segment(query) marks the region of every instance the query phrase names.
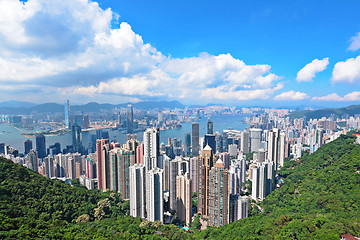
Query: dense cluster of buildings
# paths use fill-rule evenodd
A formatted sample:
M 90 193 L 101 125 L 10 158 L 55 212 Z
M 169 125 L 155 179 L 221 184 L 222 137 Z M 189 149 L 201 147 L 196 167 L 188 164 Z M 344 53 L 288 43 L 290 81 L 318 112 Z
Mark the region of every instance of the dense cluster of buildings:
M 170 223 L 175 219 L 188 226 L 196 214 L 200 214 L 205 225 L 220 226 L 248 217 L 249 209 L 268 195 L 279 186 L 277 170 L 284 165 L 286 157 L 297 159 L 306 151 L 311 154 L 324 144 L 337 138 L 348 129 L 360 127 L 360 120 L 358 116 L 340 120 L 325 118 L 316 120 L 291 119 L 274 110 L 252 116 L 249 120 L 249 128 L 242 131 L 225 129 L 222 133 L 214 132 L 214 123 L 209 119 L 206 124 L 206 135 L 199 136 L 199 123 L 192 122 L 192 132 L 185 135 L 185 142 L 171 137 L 166 144 L 160 142 L 160 130 L 156 127 L 146 129 L 143 133 L 143 142 L 138 141 L 132 130 L 133 110 L 129 105 L 127 116 L 127 143 L 110 142 L 108 135 L 100 132 L 92 137 L 93 148 L 86 153 L 82 151 L 81 136 L 81 126 L 65 118 L 65 124 L 72 130 L 73 144 L 62 151 L 59 143 L 46 148 L 45 137 L 41 134 L 37 136 L 35 147 L 30 140 L 24 142 L 25 150 L 24 156 L 18 156 L 11 147 L 0 144 L 0 153 L 13 160 L 49 178 L 59 178 L 65 180 L 77 179 L 89 189 L 99 188 L 103 191 L 114 191 L 120 193 L 123 199 L 130 200 L 130 216 L 145 218 L 151 221 Z M 245 185 L 251 186 L 251 193 Z M 66 103 L 65 112 L 70 108 Z

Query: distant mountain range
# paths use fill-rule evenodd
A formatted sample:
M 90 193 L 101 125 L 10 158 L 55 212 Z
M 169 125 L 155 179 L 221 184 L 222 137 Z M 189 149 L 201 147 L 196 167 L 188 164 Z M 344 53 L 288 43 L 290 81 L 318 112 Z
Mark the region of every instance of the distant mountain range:
M 347 114 L 351 116 L 355 115 L 356 114 L 360 114 L 360 105 L 351 105 L 351 106 L 340 108 L 326 108 L 312 111 L 308 110 L 306 111 L 298 111 L 294 112 L 289 115 L 292 118 L 297 118 L 306 117 L 306 119 L 318 119 L 324 117 L 328 117 L 333 114 L 337 117 L 340 117 Z
M 86 113 L 91 112 L 98 112 L 102 110 L 111 110 L 115 108 L 127 107 L 128 104 L 132 104 L 133 108 L 138 109 L 148 110 L 153 109 L 168 109 L 183 108 L 186 106 L 181 103 L 177 101 L 142 101 L 144 102 L 132 103 L 125 103 L 116 105 L 112 104 L 100 104 L 95 102 L 91 102 L 83 105 L 71 105 L 71 111 L 78 111 Z M 34 103 L 14 101 L 9 101 L 5 102 L 0 102 L 0 114 L 20 114 L 43 113 L 49 113 L 64 112 L 64 105 L 55 103 L 34 104 Z

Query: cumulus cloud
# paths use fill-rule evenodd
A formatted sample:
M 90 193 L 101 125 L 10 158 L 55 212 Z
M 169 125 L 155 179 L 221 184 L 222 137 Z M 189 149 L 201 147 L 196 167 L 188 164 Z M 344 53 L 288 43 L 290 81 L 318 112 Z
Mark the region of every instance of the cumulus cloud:
M 325 96 L 317 97 L 313 97 L 312 100 L 325 101 L 360 101 L 360 92 L 356 91 L 347 94 L 343 97 L 342 97 L 335 93 L 330 94 Z
M 303 100 L 307 98 L 309 98 L 309 96 L 305 93 L 300 92 L 296 92 L 292 90 L 291 90 L 287 92 L 284 92 L 274 97 L 274 100 Z
M 344 62 L 339 62 L 335 64 L 332 74 L 332 82 L 335 83 L 339 83 L 343 82 L 348 83 L 359 83 L 360 81 L 360 56 L 357 57 L 348 59 Z
M 105 99 L 142 99 L 146 97 L 180 98 L 189 100 L 208 99 L 235 99 L 239 100 L 260 99 L 269 99 L 277 91 L 283 87 L 280 77 L 271 72 L 271 66 L 266 64 L 247 65 L 241 60 L 235 58 L 229 54 L 221 54 L 217 56 L 203 53 L 197 57 L 185 58 L 174 58 L 165 56 L 150 44 L 145 43 L 140 35 L 135 33 L 128 23 L 123 22 L 117 28 L 112 28 L 111 23 L 119 17 L 109 9 L 103 9 L 95 2 L 84 0 L 30 0 L 23 2 L 16 0 L 1 0 L 0 5 L 0 82 L 4 89 L 19 89 L 18 95 L 24 95 L 24 89 L 29 89 L 27 97 L 31 97 L 31 89 L 37 89 L 42 91 L 42 99 L 48 100 L 59 94 L 63 97 L 76 96 L 92 97 L 98 100 Z
M 351 37 L 350 42 L 351 40 L 350 47 L 349 45 L 348 50 L 355 51 L 359 49 L 360 49 L 360 32 L 358 32 L 356 36 Z
M 299 82 L 308 81 L 312 81 L 316 74 L 325 70 L 327 67 L 329 63 L 329 58 L 325 58 L 321 60 L 317 59 L 315 59 L 310 63 L 309 63 L 302 68 L 297 74 L 296 80 Z

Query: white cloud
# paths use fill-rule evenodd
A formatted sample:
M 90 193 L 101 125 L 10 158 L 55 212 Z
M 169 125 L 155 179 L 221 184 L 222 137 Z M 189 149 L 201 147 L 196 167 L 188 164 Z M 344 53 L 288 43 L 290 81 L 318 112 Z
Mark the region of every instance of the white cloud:
M 357 57 L 348 59 L 344 62 L 339 62 L 335 64 L 332 74 L 332 82 L 335 83 L 343 82 L 350 83 L 359 83 L 360 81 L 360 56 Z
M 220 86 L 213 88 L 207 88 L 201 91 L 201 97 L 209 99 L 231 100 L 237 100 L 242 101 L 258 99 L 265 100 L 270 98 L 270 97 L 274 92 L 279 90 L 283 88 L 283 84 L 279 82 L 276 86 L 269 88 L 260 89 L 244 90 L 236 90 L 233 88 L 228 88 L 225 86 Z
M 134 95 L 157 96 L 164 96 L 165 94 L 157 91 L 156 89 L 159 88 L 163 84 L 168 84 L 172 82 L 172 79 L 165 73 L 159 70 L 155 70 L 148 74 L 137 74 L 130 78 L 125 77 L 119 78 L 115 78 L 105 82 L 101 82 L 96 86 L 93 85 L 85 87 L 79 87 L 74 89 L 70 88 L 64 89 L 65 93 L 68 92 L 75 94 L 89 95 L 91 96 L 97 93 L 102 94 L 111 94 Z
M 133 31 L 128 23 L 121 23 L 118 28 L 112 29 L 110 24 L 119 17 L 109 9 L 102 10 L 97 3 L 86 0 L 30 0 L 24 3 L 17 0 L 1 0 L 0 5 L 0 83 L 4 89 L 13 89 L 11 96 L 16 98 L 16 88 L 19 99 L 23 96 L 26 89 L 30 89 L 27 94 L 28 98 L 40 96 L 38 92 L 36 96 L 31 93 L 35 89 L 42 92 L 43 101 L 53 100 L 53 95 L 60 94 L 59 98 L 72 97 L 79 99 L 92 98 L 100 101 L 104 99 L 108 100 L 141 99 L 148 97 L 180 98 L 192 101 L 201 99 L 214 100 L 235 99 L 239 100 L 260 99 L 268 99 L 277 91 L 283 87 L 279 76 L 270 72 L 271 66 L 266 64 L 248 65 L 228 54 L 221 54 L 217 56 L 202 53 L 198 57 L 184 58 L 173 58 L 164 56 L 152 46 L 144 42 L 141 36 Z
M 325 101 L 360 101 L 360 92 L 356 91 L 347 94 L 343 97 L 342 97 L 335 93 L 330 94 L 325 96 L 319 97 L 313 97 L 312 100 Z
M 351 42 L 350 47 L 349 45 L 348 50 L 355 51 L 359 49 L 360 49 L 360 32 L 358 32 L 356 36 L 351 37 L 351 41 L 350 39 Z
M 303 100 L 309 98 L 309 96 L 305 93 L 300 92 L 296 92 L 292 90 L 291 90 L 287 92 L 284 92 L 274 97 L 274 100 Z
M 329 58 L 325 58 L 321 60 L 317 59 L 315 59 L 310 63 L 309 63 L 302 68 L 297 74 L 296 80 L 299 82 L 308 81 L 312 81 L 316 74 L 325 70 L 327 67 L 329 63 Z

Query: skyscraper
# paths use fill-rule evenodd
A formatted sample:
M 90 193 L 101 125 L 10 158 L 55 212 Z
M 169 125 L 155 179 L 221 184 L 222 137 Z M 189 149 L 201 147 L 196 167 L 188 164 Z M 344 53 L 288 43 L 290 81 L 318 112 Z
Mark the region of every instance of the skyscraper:
M 160 158 L 162 162 L 163 176 L 163 191 L 169 191 L 170 179 L 170 161 L 171 159 L 166 155 L 161 155 Z
M 146 183 L 146 201 L 147 219 L 150 221 L 155 221 L 157 220 L 163 222 L 163 170 L 158 168 L 159 167 L 155 167 L 147 172 Z
M 103 159 L 102 161 L 103 156 L 102 151 L 105 145 L 108 145 L 109 143 L 108 139 L 98 139 L 96 142 L 96 147 L 97 167 L 98 188 L 99 189 L 103 189 L 103 168 L 105 168 L 105 166 L 103 164 Z
M 252 198 L 254 199 L 258 199 L 263 200 L 267 195 L 271 193 L 272 189 L 273 179 L 274 175 L 274 171 L 273 164 L 275 163 L 269 162 L 265 162 L 263 163 L 256 163 L 256 164 L 252 169 Z
M 1 153 L 5 154 L 5 143 L 0 143 L 0 154 L 3 154 Z
M 74 153 L 79 152 L 80 154 L 82 149 L 81 132 L 81 128 L 80 126 L 76 121 L 72 127 L 72 135 L 73 147 L 73 151 Z
M 202 215 L 206 217 L 208 216 L 208 207 L 209 185 L 209 172 L 213 165 L 213 154 L 212 150 L 209 145 L 206 145 L 206 146 L 203 150 L 201 155 L 199 157 L 199 168 L 200 172 L 198 178 L 199 187 L 198 198 L 198 212 Z
M 38 134 L 36 137 L 36 150 L 38 154 L 38 157 L 41 158 L 45 158 L 47 156 L 46 151 L 46 147 L 45 136 L 42 134 Z
M 118 186 L 119 178 L 118 165 L 119 163 L 117 157 L 117 149 L 113 149 L 108 152 L 109 160 L 109 180 L 110 178 L 109 186 L 109 190 L 118 192 L 119 190 Z
M 276 128 L 274 128 L 269 132 L 268 139 L 268 158 L 267 158 L 270 162 L 274 162 L 275 169 L 279 168 L 277 167 L 279 166 L 283 166 L 285 155 L 285 133 Z
M 207 125 L 207 134 L 213 134 L 214 133 L 213 128 L 213 121 L 212 121 L 209 119 L 208 118 Z
M 158 166 L 158 159 L 160 155 L 159 130 L 158 128 L 148 128 L 144 133 L 143 142 L 144 140 L 144 160 L 143 158 L 146 173 L 150 170 Z
M 197 157 L 199 154 L 199 123 L 192 123 L 192 153 L 193 157 Z
M 230 223 L 248 217 L 248 198 L 244 196 L 245 197 L 243 197 L 239 195 L 230 195 L 229 217 L 229 221 Z
M 65 110 L 65 127 L 68 128 L 70 127 L 70 102 L 69 100 L 65 100 L 64 106 Z
M 176 179 L 176 211 L 178 219 L 182 222 L 186 222 L 187 226 L 191 223 L 192 215 L 192 196 L 191 181 L 189 178 L 188 172 L 184 174 L 178 175 Z
M 230 181 L 229 182 L 229 190 L 230 194 L 236 195 L 241 193 L 241 186 L 242 182 L 241 175 L 241 168 L 240 161 L 233 161 L 230 167 L 229 172 Z
M 76 177 L 75 159 L 73 157 L 69 157 L 68 160 L 68 177 L 72 179 L 75 179 Z M 50 155 L 47 159 L 49 160 L 49 163 L 51 159 Z
M 145 186 L 146 188 L 145 182 L 146 178 L 145 171 L 145 166 L 141 164 L 133 164 L 135 165 L 129 167 L 129 172 L 130 182 L 129 180 L 130 187 L 129 185 L 130 193 L 130 215 L 134 217 L 138 217 L 145 218 L 146 216 L 146 199 Z
M 252 199 L 257 200 L 259 196 L 259 177 L 260 171 L 258 165 L 254 165 L 252 168 L 252 186 Z
M 130 198 L 129 185 L 130 180 L 129 179 L 129 167 L 135 163 L 135 156 L 134 152 L 126 149 L 117 149 L 118 168 L 118 191 L 121 193 L 122 199 L 128 199 Z
M 28 140 L 24 142 L 25 152 L 25 154 L 28 154 L 29 153 L 32 148 L 33 150 L 32 141 L 28 139 Z
M 209 174 L 209 187 L 208 208 L 208 212 L 209 224 L 213 226 L 222 226 L 228 223 L 228 211 L 229 195 L 229 191 L 228 180 L 229 182 L 228 170 L 224 168 L 224 165 L 220 159 L 214 164 L 214 165 Z
M 316 129 L 316 143 L 319 144 L 320 148 L 324 143 L 323 132 L 324 130 L 321 128 L 317 128 L 319 129 Z
M 177 176 L 182 173 L 185 173 L 186 171 L 186 162 L 180 157 L 176 157 L 175 160 L 170 161 L 169 164 L 169 184 L 170 204 L 170 209 L 172 210 L 176 210 L 176 203 L 177 191 L 176 193 L 177 187 L 176 185 L 177 181 Z
M 38 172 L 38 168 L 37 153 L 32 149 L 31 149 L 26 157 L 26 164 L 28 168 L 34 170 L 32 171 Z
M 109 144 L 106 144 L 102 147 L 101 152 L 101 156 L 102 174 L 102 190 L 105 191 L 110 190 L 111 186 L 111 174 L 113 173 L 111 168 L 110 157 L 110 150 L 111 148 Z
M 191 135 L 190 133 L 186 133 L 185 136 L 185 155 L 187 155 L 191 154 Z
M 144 164 L 143 158 L 144 156 L 144 143 L 140 143 L 140 144 L 141 145 L 137 146 L 136 151 L 136 163 Z
M 213 150 L 215 154 L 216 147 L 216 144 L 215 135 L 211 134 L 206 134 L 204 138 L 203 148 L 207 145 L 209 145 Z
M 93 162 L 90 158 L 86 158 L 86 167 L 85 165 L 86 170 L 85 168 L 86 176 L 87 178 L 92 179 L 94 178 L 94 166 Z
M 89 116 L 88 115 L 84 115 L 83 118 L 83 127 L 84 129 L 88 129 L 90 126 Z
M 128 134 L 132 134 L 133 132 L 133 108 L 131 104 L 130 103 L 127 107 L 127 123 L 126 121 L 127 132 Z
M 50 178 L 55 177 L 55 175 L 54 160 L 53 156 L 48 156 L 46 157 L 45 157 L 44 161 L 45 163 L 45 167 L 44 172 L 46 177 Z
M 243 131 L 242 133 L 241 131 L 241 142 L 240 149 L 243 153 L 244 154 L 250 153 L 249 152 L 249 133 L 247 131 Z
M 250 143 L 251 152 L 258 152 L 260 148 L 261 136 L 261 129 L 253 128 L 251 129 L 250 130 L 250 135 L 251 145 Z
M 194 157 L 190 158 L 190 178 L 192 181 L 192 191 L 198 193 L 198 186 L 199 168 L 199 158 L 197 157 Z
M 285 145 L 286 147 L 285 138 L 285 132 L 283 131 L 280 132 L 279 145 L 279 165 L 280 167 L 284 166 L 285 156 Z M 277 170 L 277 165 L 276 168 Z

